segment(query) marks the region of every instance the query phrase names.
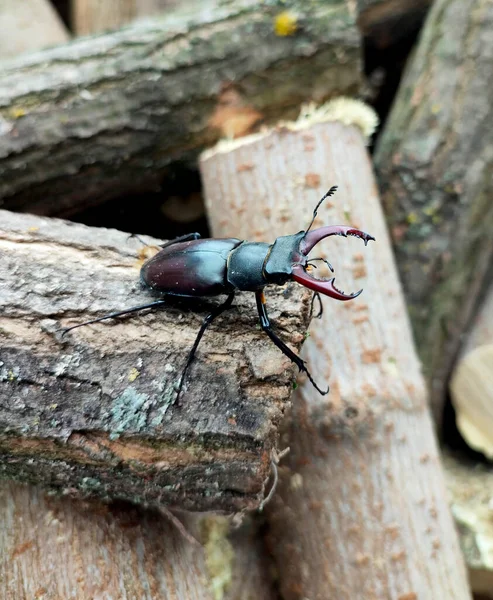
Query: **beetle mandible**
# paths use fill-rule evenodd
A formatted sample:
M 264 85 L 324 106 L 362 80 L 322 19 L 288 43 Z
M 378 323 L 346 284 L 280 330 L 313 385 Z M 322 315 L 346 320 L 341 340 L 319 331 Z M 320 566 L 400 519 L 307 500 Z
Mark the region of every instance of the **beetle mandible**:
M 266 308 L 264 287 L 270 284 L 283 285 L 289 280 L 294 280 L 315 292 L 314 296 L 320 300 L 320 294 L 344 301 L 356 298 L 363 290 L 347 295 L 335 286 L 335 279 L 317 279 L 308 274 L 312 261 L 323 260 L 333 272 L 332 266 L 323 258 L 308 259 L 307 255 L 322 239 L 333 235 L 354 236 L 363 240 L 366 246 L 374 237 L 360 230 L 345 226 L 326 226 L 310 231 L 320 206 L 325 199 L 335 193 L 337 186 L 333 186 L 318 202 L 307 230 L 291 235 L 279 237 L 271 244 L 260 242 L 250 242 L 234 238 L 202 239 L 198 233 L 188 234 L 162 244 L 159 252 L 143 264 L 140 273 L 141 280 L 146 287 L 165 296 L 194 298 L 227 295 L 226 300 L 217 306 L 205 317 L 188 357 L 180 378 L 175 403 L 179 398 L 187 371 L 193 359 L 203 334 L 212 321 L 231 306 L 236 292 L 241 291 L 255 292 L 257 308 L 261 327 L 273 342 L 307 377 L 320 394 L 325 395 L 329 390 L 322 390 L 313 379 L 304 361 L 289 348 L 273 331 Z M 63 334 L 75 328 L 166 304 L 165 298 L 106 315 L 64 329 Z

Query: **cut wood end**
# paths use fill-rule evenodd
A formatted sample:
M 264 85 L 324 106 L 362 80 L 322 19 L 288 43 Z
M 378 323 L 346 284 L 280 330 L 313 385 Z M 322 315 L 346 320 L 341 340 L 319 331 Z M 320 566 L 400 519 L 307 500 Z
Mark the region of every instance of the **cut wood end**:
M 296 121 L 285 122 L 281 121 L 275 128 L 264 128 L 259 132 L 236 139 L 228 139 L 220 140 L 216 145 L 202 153 L 200 159 L 204 161 L 219 153 L 225 153 L 230 152 L 242 146 L 250 144 L 268 136 L 275 129 L 287 129 L 291 131 L 299 131 L 304 130 L 316 124 L 326 122 L 338 122 L 358 128 L 362 133 L 366 141 L 370 139 L 377 127 L 379 122 L 376 112 L 369 106 L 362 101 L 346 97 L 340 97 L 329 101 L 317 107 L 315 103 L 306 104 L 302 106 L 299 117 Z
M 452 402 L 456 411 L 457 425 L 461 434 L 470 447 L 483 453 L 488 459 L 493 460 L 493 344 L 478 347 L 461 360 L 453 375 L 450 387 Z

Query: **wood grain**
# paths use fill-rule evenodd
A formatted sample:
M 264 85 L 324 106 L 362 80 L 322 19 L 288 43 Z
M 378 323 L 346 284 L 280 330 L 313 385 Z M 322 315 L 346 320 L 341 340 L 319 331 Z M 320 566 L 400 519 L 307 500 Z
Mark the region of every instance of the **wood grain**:
M 268 510 L 270 530 L 269 546 L 278 566 L 280 591 L 285 600 L 336 598 L 340 600 L 407 599 L 433 600 L 439 598 L 463 600 L 470 598 L 466 574 L 446 497 L 444 482 L 427 402 L 426 391 L 412 339 L 407 313 L 368 156 L 360 130 L 330 121 L 294 131 L 282 127 L 259 136 L 242 140 L 234 146 L 205 153 L 201 165 L 211 222 L 216 235 L 232 232 L 255 239 L 272 232 L 278 237 L 305 228 L 317 199 L 332 185 L 339 184 L 339 192 L 322 206 L 315 224 L 342 224 L 356 226 L 373 234 L 377 241 L 365 248 L 359 239 L 330 238 L 312 255 L 328 258 L 336 270 L 336 282 L 347 291 L 365 288 L 358 300 L 341 304 L 326 298 L 322 321 L 314 320 L 302 352 L 319 384 L 331 383 L 330 395 L 322 398 L 306 380 L 300 380 L 281 445 L 292 448 L 281 464 L 279 490 Z

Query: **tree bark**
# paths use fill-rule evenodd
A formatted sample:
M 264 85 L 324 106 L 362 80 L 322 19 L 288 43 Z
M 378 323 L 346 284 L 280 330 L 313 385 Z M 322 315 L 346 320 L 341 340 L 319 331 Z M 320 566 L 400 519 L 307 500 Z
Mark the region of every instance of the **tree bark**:
M 216 600 L 219 596 L 224 600 L 273 599 L 267 579 L 265 559 L 251 535 L 250 526 L 243 526 L 228 537 L 228 522 L 213 516 L 181 514 L 180 518 L 190 534 L 195 535 L 202 545 L 193 544 L 166 518 L 157 511 L 147 511 L 121 503 L 109 505 L 51 497 L 36 488 L 5 482 L 0 486 L 0 517 L 3 525 L 0 531 L 0 596 L 5 599 L 26 600 L 43 597 L 47 600 L 75 598 L 79 600 L 133 599 L 146 600 Z
M 38 50 L 47 46 L 68 42 L 69 36 L 68 32 L 51 4 L 48 0 L 24 0 L 20 2 L 16 0 L 3 0 L 0 4 L 0 61 L 26 52 Z
M 61 221 L 0 211 L 0 339 L 0 474 L 23 481 L 36 482 L 69 494 L 121 499 L 152 505 L 167 504 L 190 510 L 216 510 L 235 511 L 255 508 L 262 499 L 270 467 L 270 454 L 276 443 L 278 424 L 289 401 L 294 371 L 292 365 L 259 329 L 252 294 L 238 294 L 233 308 L 216 320 L 204 336 L 187 377 L 179 405 L 173 404 L 182 369 L 203 319 L 211 306 L 176 307 L 77 329 L 62 338 L 60 328 L 154 300 L 139 284 L 139 242 L 116 230 L 94 229 Z M 287 342 L 299 350 L 308 321 L 308 296 L 289 286 L 275 289 L 272 298 L 273 321 Z
M 130 22 L 136 18 L 143 16 L 152 15 L 170 8 L 174 7 L 178 4 L 179 0 L 113 0 L 110 2 L 102 2 L 99 0 L 71 0 L 75 33 L 79 35 L 85 35 L 112 29 L 118 28 Z
M 430 13 L 417 50 L 409 65 L 389 119 L 379 141 L 375 158 L 379 180 L 419 351 L 432 392 L 431 398 L 436 420 L 440 423 L 446 381 L 458 349 L 460 338 L 471 316 L 484 281 L 486 270 L 493 257 L 493 204 L 490 200 L 493 189 L 490 175 L 493 165 L 493 131 L 489 125 L 493 117 L 489 91 L 492 79 L 491 57 L 493 42 L 490 32 L 493 25 L 493 4 L 479 0 L 437 0 Z
M 200 149 L 221 137 L 242 135 L 260 124 L 296 114 L 302 102 L 357 92 L 361 84 L 359 35 L 345 0 L 318 0 L 308 3 L 297 0 L 285 2 L 282 10 L 297 14 L 292 35 L 275 28 L 279 9 L 259 0 L 240 0 L 226 5 L 216 0 L 194 0 L 180 6 L 173 14 L 136 24 L 119 32 L 86 39 L 10 62 L 0 73 L 0 201 L 4 208 L 64 217 L 84 207 L 127 192 L 158 187 L 172 162 L 193 159 Z
M 360 132 L 337 121 L 308 126 L 294 131 L 284 128 L 240 141 L 234 149 L 208 151 L 201 164 L 211 222 L 216 236 L 229 231 L 255 239 L 271 230 L 277 236 L 299 231 L 309 222 L 316 200 L 333 184 L 340 185 L 338 193 L 322 205 L 315 224 L 351 224 L 375 235 L 377 242 L 364 249 L 360 241 L 349 238 L 327 241 L 327 252 L 313 251 L 313 255 L 327 257 L 336 269 L 337 279 L 346 290 L 365 288 L 357 301 L 341 303 L 327 301 L 321 322 L 314 320 L 302 353 L 318 385 L 331 384 L 329 396 L 321 397 L 307 381 L 303 381 L 293 397 L 292 413 L 280 446 L 292 448 L 281 464 L 278 492 L 267 509 L 270 528 L 269 547 L 277 562 L 281 595 L 286 600 L 308 598 L 313 600 L 434 599 L 464 600 L 470 598 L 465 572 L 447 500 L 422 377 L 413 344 L 402 295 L 368 157 Z

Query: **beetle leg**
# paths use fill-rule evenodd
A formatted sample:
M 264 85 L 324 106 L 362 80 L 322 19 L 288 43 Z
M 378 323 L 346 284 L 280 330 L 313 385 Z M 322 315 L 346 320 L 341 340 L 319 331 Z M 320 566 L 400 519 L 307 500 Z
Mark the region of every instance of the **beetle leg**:
M 182 389 L 187 371 L 194 357 L 199 344 L 207 327 L 211 324 L 213 320 L 226 310 L 230 308 L 236 293 L 232 292 L 223 303 L 214 308 L 205 318 L 197 335 L 192 348 L 189 354 L 184 368 L 182 372 L 176 397 L 174 403 L 178 402 Z
M 133 307 L 120 311 L 108 314 L 101 317 L 80 323 L 67 328 L 63 328 L 62 337 L 68 332 L 76 328 L 87 325 L 99 322 L 108 319 L 116 318 L 124 315 L 140 311 L 145 309 L 152 308 L 166 304 L 166 300 L 159 300 L 146 304 Z
M 311 299 L 310 311 L 309 315 L 310 321 L 312 317 L 318 319 L 322 318 L 323 312 L 323 305 L 320 294 L 319 292 L 314 292 Z M 319 310 L 318 314 L 314 317 L 313 316 L 314 305 L 315 299 L 317 299 L 319 303 Z
M 257 307 L 262 329 L 269 337 L 276 346 L 294 363 L 298 366 L 299 370 L 305 373 L 312 384 L 321 395 L 325 395 L 329 392 L 329 388 L 324 391 L 320 389 L 313 379 L 305 364 L 305 362 L 288 347 L 275 333 L 272 329 L 270 321 L 267 313 L 264 292 L 261 290 L 256 292 Z
M 197 232 L 193 233 L 185 234 L 167 242 L 159 246 L 163 249 L 172 245 L 183 242 L 200 239 L 201 237 L 202 236 L 198 233 Z

